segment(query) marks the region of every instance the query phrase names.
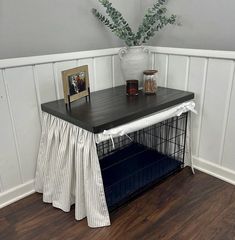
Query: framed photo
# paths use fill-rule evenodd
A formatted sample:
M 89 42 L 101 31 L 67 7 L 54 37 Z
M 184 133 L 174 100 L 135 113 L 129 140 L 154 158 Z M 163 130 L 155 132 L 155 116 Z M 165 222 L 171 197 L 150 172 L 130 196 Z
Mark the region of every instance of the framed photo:
M 63 82 L 64 94 L 65 103 L 69 103 L 79 99 L 85 97 L 89 96 L 90 92 L 89 91 L 89 80 L 88 65 L 84 65 L 86 66 L 82 66 L 71 69 L 66 70 L 62 72 L 62 78 Z

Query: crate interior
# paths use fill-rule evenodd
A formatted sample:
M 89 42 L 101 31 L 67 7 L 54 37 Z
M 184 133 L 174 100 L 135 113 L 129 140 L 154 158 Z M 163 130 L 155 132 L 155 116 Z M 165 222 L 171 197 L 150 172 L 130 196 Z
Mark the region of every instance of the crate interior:
M 148 187 L 161 180 L 172 173 L 182 168 L 184 161 L 185 141 L 187 121 L 187 114 L 183 114 L 182 116 L 172 118 L 147 128 L 131 133 L 126 136 L 119 137 L 114 139 L 115 149 L 110 139 L 97 145 L 97 149 L 99 157 L 106 197 L 107 204 L 110 210 L 115 208 L 124 202 L 128 200 Z

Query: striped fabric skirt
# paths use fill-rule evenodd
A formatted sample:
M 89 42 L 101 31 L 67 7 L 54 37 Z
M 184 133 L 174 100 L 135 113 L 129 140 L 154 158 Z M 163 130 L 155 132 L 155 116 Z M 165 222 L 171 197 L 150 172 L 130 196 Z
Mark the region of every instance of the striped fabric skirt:
M 194 111 L 195 104 L 191 101 L 174 107 L 161 112 L 109 130 L 99 134 L 92 133 L 72 124 L 51 115 L 47 113 L 43 112 L 43 118 L 42 131 L 36 170 L 35 187 L 36 191 L 43 194 L 43 201 L 47 203 L 52 203 L 53 206 L 67 212 L 69 212 L 72 205 L 75 204 L 75 219 L 80 220 L 87 217 L 88 226 L 93 227 L 102 227 L 110 225 L 110 219 L 108 209 L 106 202 L 102 176 L 96 146 L 97 143 L 120 136 L 126 135 L 129 133 L 162 121 L 173 116 L 179 116 L 183 113 L 189 111 Z

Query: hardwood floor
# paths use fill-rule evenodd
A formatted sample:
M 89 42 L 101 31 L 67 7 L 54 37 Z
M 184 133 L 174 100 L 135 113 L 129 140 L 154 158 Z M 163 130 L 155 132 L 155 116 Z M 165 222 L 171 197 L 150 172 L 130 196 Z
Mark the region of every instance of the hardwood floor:
M 78 222 L 74 220 L 74 209 L 69 213 L 65 213 L 60 210 L 54 208 L 49 204 L 43 204 L 41 194 L 34 194 L 18 202 L 0 210 L 0 240 L 35 240 L 70 240 L 74 239 L 95 240 L 130 240 L 134 239 L 149 240 L 153 239 L 158 240 L 225 240 L 235 239 L 235 186 L 229 184 L 208 175 L 197 171 L 196 175 L 192 175 L 190 169 L 186 168 L 142 195 L 138 198 L 112 213 L 111 216 L 112 226 L 98 229 L 92 229 L 87 227 L 86 220 Z

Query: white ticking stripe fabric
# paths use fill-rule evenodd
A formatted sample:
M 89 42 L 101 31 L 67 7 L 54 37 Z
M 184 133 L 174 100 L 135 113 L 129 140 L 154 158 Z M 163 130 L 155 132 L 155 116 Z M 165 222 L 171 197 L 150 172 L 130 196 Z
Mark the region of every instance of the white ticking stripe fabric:
M 69 123 L 44 112 L 43 115 L 43 125 L 37 164 L 35 187 L 37 192 L 43 193 L 43 202 L 51 203 L 55 207 L 61 209 L 66 212 L 70 212 L 70 208 L 75 202 L 75 220 L 81 220 L 87 216 L 88 226 L 93 227 L 101 227 L 110 225 L 110 219 L 105 197 L 102 176 L 96 149 L 95 136 L 94 134 Z

